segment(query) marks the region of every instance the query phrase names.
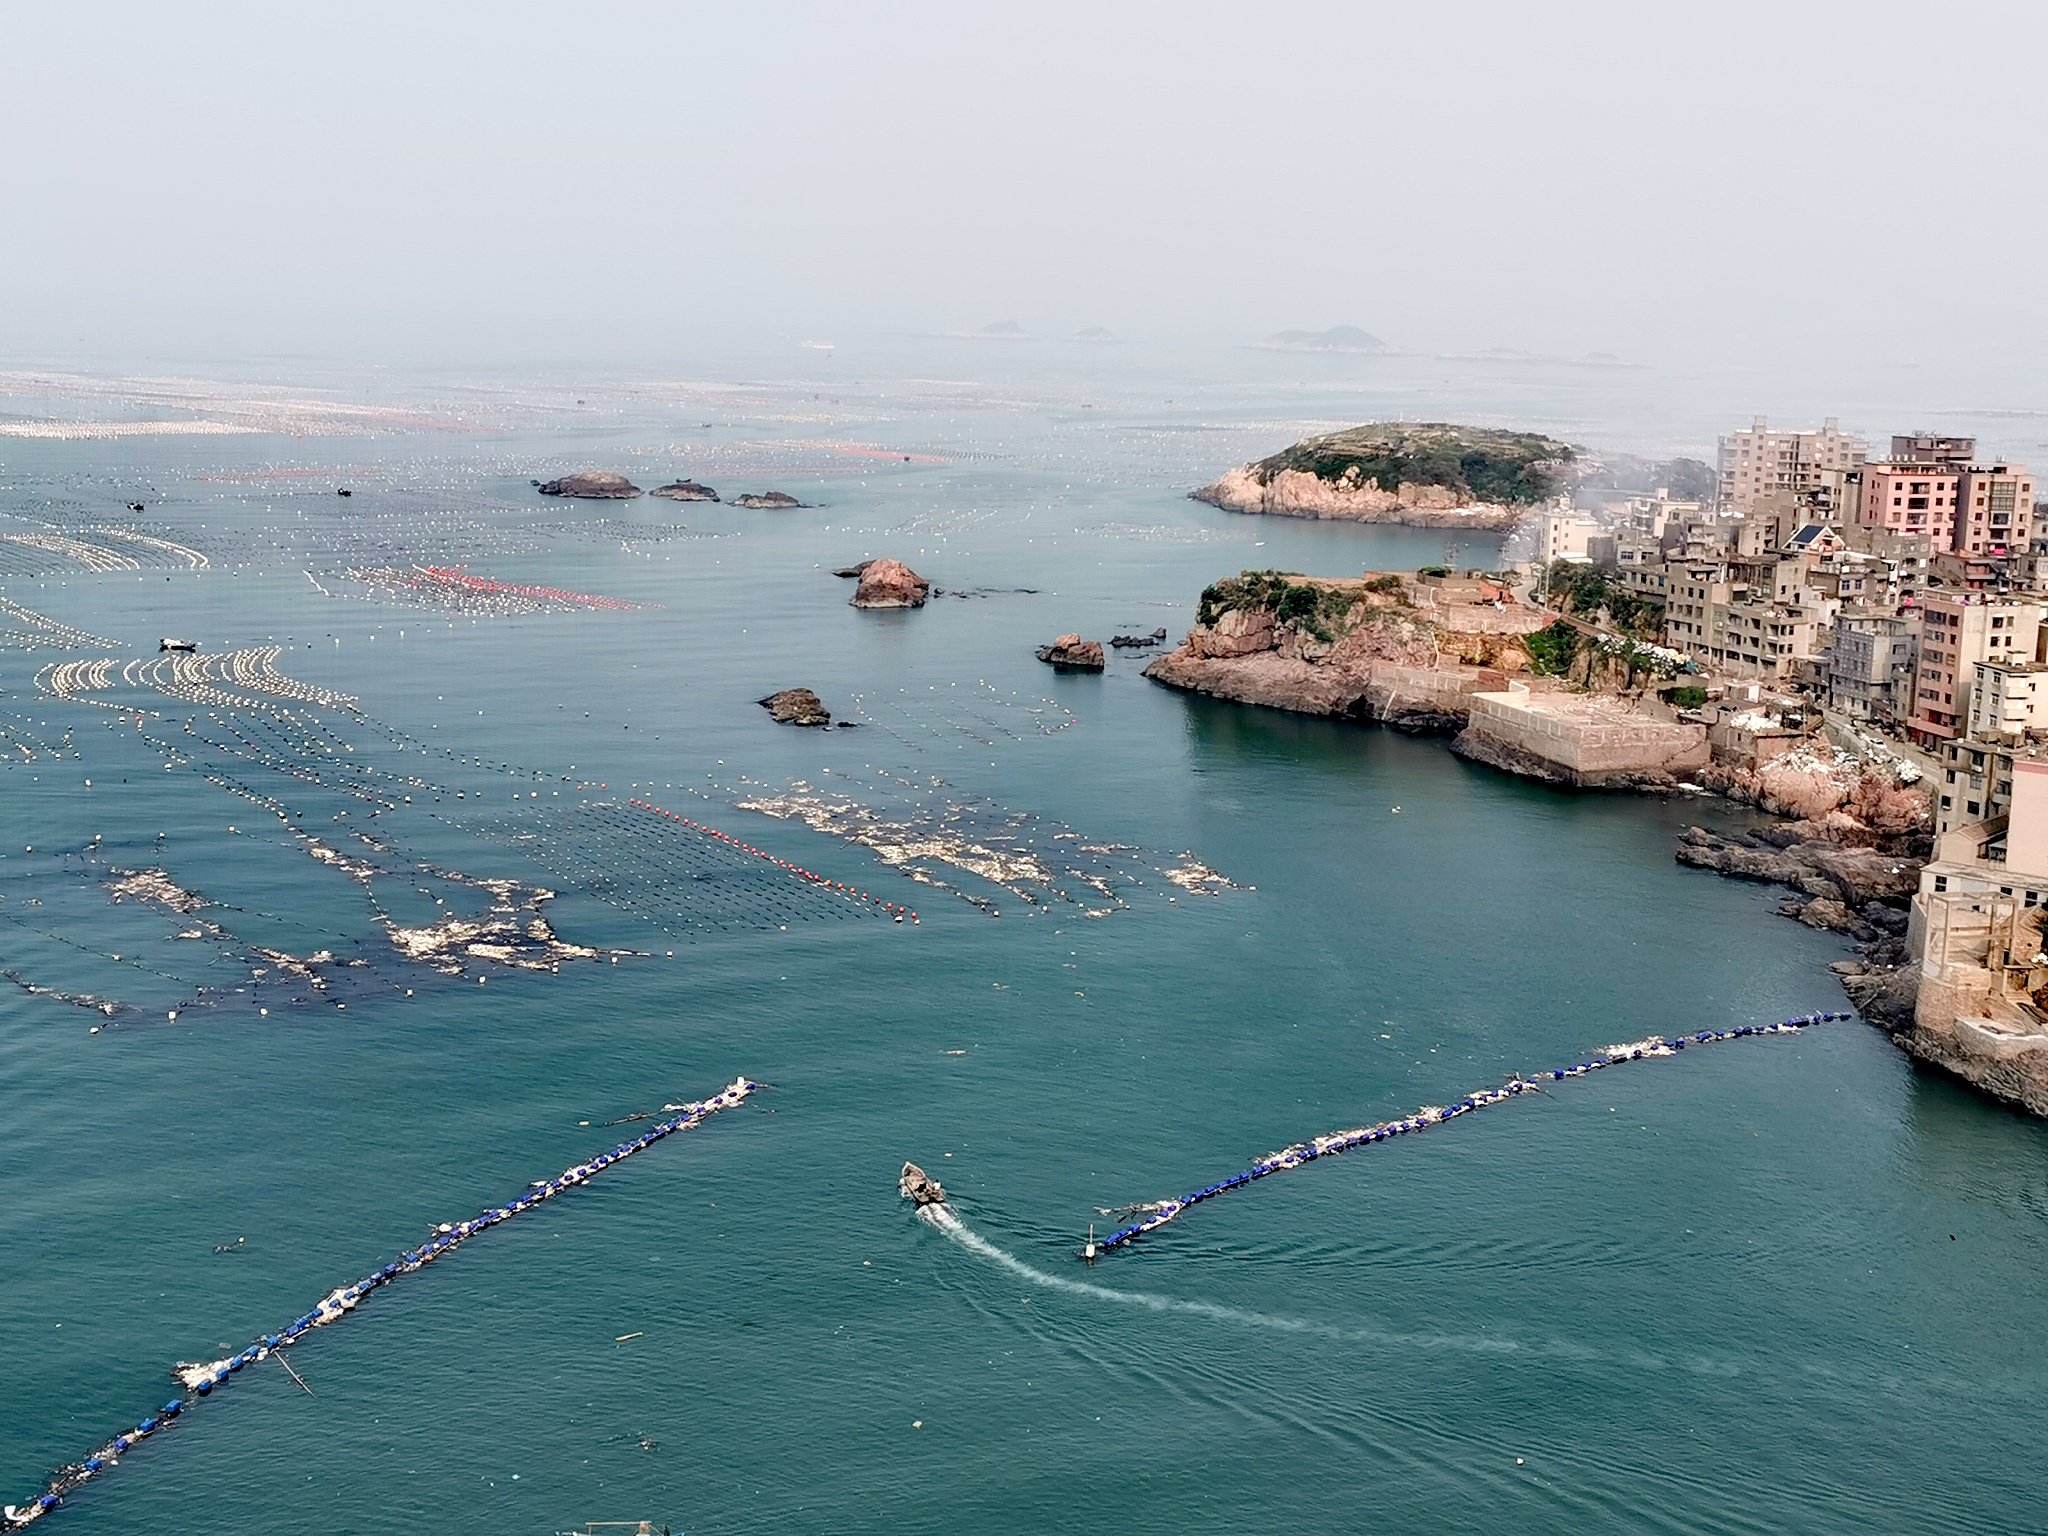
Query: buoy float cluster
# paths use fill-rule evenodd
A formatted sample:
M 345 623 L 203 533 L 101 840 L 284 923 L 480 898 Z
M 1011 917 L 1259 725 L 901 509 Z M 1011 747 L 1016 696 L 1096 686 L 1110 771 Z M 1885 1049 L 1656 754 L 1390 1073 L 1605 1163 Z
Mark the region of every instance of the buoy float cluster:
M 837 882 L 748 844 L 732 836 L 646 801 L 629 799 L 631 807 L 662 817 L 782 868 L 813 884 L 877 906 L 894 917 L 896 921 L 919 922 L 918 914 L 912 909 L 889 902 L 841 882 Z
M 1550 1082 L 1574 1078 L 1619 1063 L 1673 1055 L 1687 1047 L 1755 1036 L 1795 1033 L 1815 1023 L 1852 1018 L 1850 1013 L 1816 1013 L 1778 1023 L 1706 1031 L 1618 1046 L 1575 1065 L 1514 1079 L 1498 1087 L 1476 1091 L 1445 1107 L 1425 1107 L 1402 1119 L 1324 1135 L 1268 1155 L 1248 1169 L 1178 1199 L 1163 1200 L 1147 1219 L 1119 1230 L 1092 1245 L 1097 1253 L 1127 1245 L 1173 1220 L 1186 1209 L 1270 1175 L 1295 1169 L 1320 1157 L 1419 1131 L 1536 1090 Z
M 621 1160 L 674 1133 L 693 1128 L 715 1112 L 738 1105 L 760 1086 L 742 1077 L 705 1101 L 664 1108 L 680 1111 L 635 1138 L 547 1180 L 532 1182 L 523 1196 L 457 1224 L 441 1224 L 431 1239 L 350 1285 L 335 1289 L 311 1311 L 280 1330 L 267 1334 L 237 1354 L 202 1365 L 181 1365 L 176 1369 L 180 1380 L 196 1399 L 206 1399 L 242 1371 L 305 1337 L 311 1330 L 339 1321 L 376 1289 L 442 1258 L 464 1241 L 598 1175 Z M 50 1479 L 46 1491 L 25 1506 L 0 1506 L 0 1532 L 26 1527 L 58 1506 L 63 1496 L 114 1467 L 125 1452 L 165 1428 L 196 1404 L 177 1398 L 77 1462 L 61 1467 Z

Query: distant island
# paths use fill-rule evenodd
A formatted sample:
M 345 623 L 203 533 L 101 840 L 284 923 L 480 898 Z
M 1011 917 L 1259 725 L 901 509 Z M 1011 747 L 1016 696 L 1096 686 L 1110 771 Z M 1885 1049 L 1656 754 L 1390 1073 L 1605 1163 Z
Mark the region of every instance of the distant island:
M 1567 485 L 1576 452 L 1570 445 L 1543 435 L 1442 423 L 1372 423 L 1299 442 L 1267 458 L 1233 470 L 1190 495 L 1229 511 L 1480 530 L 1508 530 Z
M 1382 354 L 1392 350 L 1381 339 L 1355 326 L 1339 325 L 1322 331 L 1284 330 L 1267 337 L 1260 345 L 1265 349 L 1300 352 L 1333 352 L 1371 354 Z

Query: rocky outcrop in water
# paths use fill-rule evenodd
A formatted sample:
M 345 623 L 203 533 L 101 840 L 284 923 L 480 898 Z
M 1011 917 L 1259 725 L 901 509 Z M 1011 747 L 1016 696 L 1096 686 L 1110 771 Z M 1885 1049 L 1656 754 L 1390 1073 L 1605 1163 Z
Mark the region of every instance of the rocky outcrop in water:
M 1494 589 L 1481 581 L 1429 586 L 1393 574 L 1335 580 L 1250 571 L 1214 584 L 1203 593 L 1197 624 L 1180 647 L 1152 660 L 1143 675 L 1163 684 L 1238 702 L 1304 713 L 1375 721 L 1416 733 L 1448 734 L 1465 726 L 1471 693 L 1504 687 L 1508 674 L 1528 665 L 1519 634 L 1542 626 L 1542 616 L 1477 597 Z
M 578 499 L 632 499 L 644 493 L 623 475 L 608 471 L 583 471 L 539 484 L 540 494 Z
M 1477 530 L 1509 530 L 1566 484 L 1575 450 L 1546 436 L 1440 423 L 1377 423 L 1304 440 L 1266 459 L 1232 470 L 1191 496 L 1230 511 Z
M 655 496 L 682 502 L 718 502 L 720 498 L 718 493 L 712 488 L 690 480 L 679 480 L 656 488 L 650 493 Z
M 1927 852 L 1885 851 L 1875 847 L 1842 846 L 1808 823 L 1753 832 L 1738 841 L 1693 825 L 1682 836 L 1675 853 L 1678 862 L 1739 878 L 1786 885 L 1815 901 L 1826 901 L 1842 908 L 1838 918 L 1831 907 L 1803 920 L 1868 940 L 1878 936 L 1862 913 L 1873 903 L 1897 911 L 1899 922 L 1885 931 L 1904 932 L 1904 909 L 1917 889 Z
M 1908 951 L 1909 906 L 1929 850 L 1925 837 L 1898 838 L 1891 848 L 1845 845 L 1831 839 L 1841 831 L 1823 822 L 1801 822 L 1755 830 L 1733 839 L 1693 825 L 1684 832 L 1675 853 L 1678 862 L 1737 878 L 1784 885 L 1800 894 L 1780 904 L 1779 913 L 1811 927 L 1843 934 L 1857 941 L 1858 959 L 1835 962 L 1832 967 L 1849 996 L 1865 1017 L 1896 1034 L 1913 1029 L 1920 970 Z
M 782 690 L 758 701 L 777 723 L 821 727 L 831 725 L 831 715 L 814 692 L 806 688 L 793 688 Z
M 1106 666 L 1104 649 L 1100 641 L 1083 640 L 1077 632 L 1059 636 L 1053 643 L 1036 650 L 1037 659 L 1051 665 L 1057 670 L 1102 671 Z
M 744 494 L 734 498 L 732 505 L 738 508 L 754 510 L 782 510 L 803 508 L 807 505 L 794 497 L 778 491 Z
M 932 589 L 930 583 L 901 562 L 890 558 L 876 558 L 857 567 L 859 583 L 851 602 L 853 606 L 864 608 L 899 608 L 923 606 Z

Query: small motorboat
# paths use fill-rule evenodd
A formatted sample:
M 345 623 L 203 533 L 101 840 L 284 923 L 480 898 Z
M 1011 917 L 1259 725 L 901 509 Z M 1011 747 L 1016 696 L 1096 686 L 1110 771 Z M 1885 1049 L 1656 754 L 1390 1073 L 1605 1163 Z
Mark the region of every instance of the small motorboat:
M 902 1197 L 913 1200 L 919 1207 L 946 1202 L 946 1196 L 942 1186 L 913 1163 L 905 1162 L 900 1176 L 899 1191 Z
M 198 642 L 190 640 L 170 637 L 165 637 L 160 640 L 160 652 L 196 652 L 198 648 Z

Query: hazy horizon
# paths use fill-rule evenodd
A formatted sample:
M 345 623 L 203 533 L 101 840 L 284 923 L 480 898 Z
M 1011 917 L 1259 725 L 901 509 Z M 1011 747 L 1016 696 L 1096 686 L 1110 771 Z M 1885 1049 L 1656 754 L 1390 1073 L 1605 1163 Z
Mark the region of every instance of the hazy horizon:
M 0 115 L 15 145 L 0 186 L 33 233 L 0 249 L 9 304 L 0 364 L 286 358 L 413 367 L 565 362 L 634 368 L 724 349 L 935 336 L 1014 319 L 1043 347 L 1087 326 L 1167 349 L 1245 347 L 1280 329 L 1358 325 L 1406 354 L 1453 355 L 1502 348 L 1567 359 L 1591 354 L 1801 393 L 1908 375 L 1930 406 L 2043 405 L 2033 351 L 2048 339 L 2048 307 L 2029 271 L 2048 213 L 2002 192 L 2039 186 L 2043 149 L 2022 75 L 1985 80 L 1969 61 L 2038 58 L 2048 21 L 2016 6 L 1957 7 L 1945 21 L 1960 57 L 1913 84 L 1905 7 L 1723 7 L 1680 19 L 1617 6 L 1329 7 L 1037 7 L 1018 17 L 909 5 L 884 15 L 826 7 L 356 8 L 323 16 L 217 4 L 170 10 L 111 4 L 0 17 L 17 68 Z

